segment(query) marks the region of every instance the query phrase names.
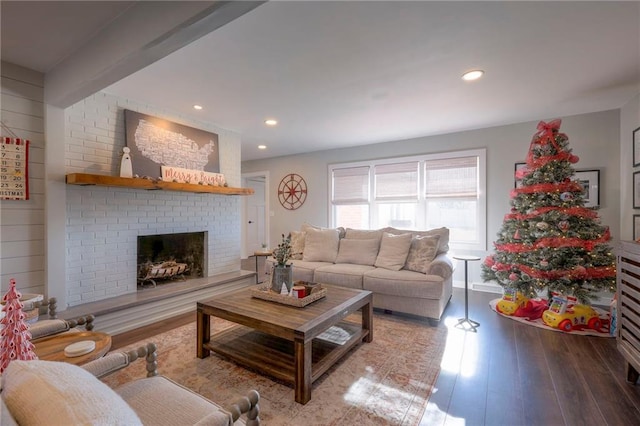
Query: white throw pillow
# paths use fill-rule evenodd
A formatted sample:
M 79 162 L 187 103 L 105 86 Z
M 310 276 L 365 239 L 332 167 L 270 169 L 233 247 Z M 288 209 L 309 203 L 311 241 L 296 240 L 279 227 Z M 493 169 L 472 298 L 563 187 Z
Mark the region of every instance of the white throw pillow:
M 336 229 L 320 229 L 308 228 L 306 231 L 303 258 L 304 261 L 321 261 L 333 263 L 337 257 L 339 242 L 339 231 Z
M 344 238 L 346 230 L 342 227 L 332 228 L 327 228 L 309 224 L 308 223 L 304 223 L 301 227 L 300 231 L 305 232 L 309 229 L 323 230 L 326 229 L 336 229 L 339 233 L 339 238 Z
M 366 230 L 347 228 L 345 234 L 345 238 L 352 239 L 377 239 L 379 245 L 383 232 L 382 230 Z
M 343 263 L 365 265 L 373 265 L 376 259 L 378 252 L 378 239 L 349 239 L 345 238 L 340 240 L 338 255 L 334 263 Z
M 413 236 L 409 233 L 399 235 L 395 235 L 385 232 L 382 236 L 379 252 L 375 262 L 374 266 L 396 271 L 402 269 L 405 264 L 411 245 Z
M 303 256 L 305 240 L 306 232 L 300 231 L 291 231 L 291 238 L 290 242 L 291 248 L 291 259 L 298 260 L 303 259 Z
M 2 397 L 17 423 L 23 426 L 38 425 L 142 425 L 141 421 L 136 414 L 118 394 L 83 368 L 68 363 L 36 360 L 30 361 L 15 360 L 10 362 L 2 377 Z
M 411 245 L 404 268 L 412 271 L 426 273 L 431 263 L 437 254 L 440 235 L 434 235 L 432 236 L 417 236 L 412 239 Z
M 411 233 L 415 236 L 439 236 L 438 253 L 444 253 L 448 252 L 449 248 L 449 236 L 450 232 L 448 228 L 444 227 L 439 228 L 435 228 L 427 231 L 418 231 L 402 230 L 391 227 L 383 228 L 384 231 L 397 235 L 407 233 Z

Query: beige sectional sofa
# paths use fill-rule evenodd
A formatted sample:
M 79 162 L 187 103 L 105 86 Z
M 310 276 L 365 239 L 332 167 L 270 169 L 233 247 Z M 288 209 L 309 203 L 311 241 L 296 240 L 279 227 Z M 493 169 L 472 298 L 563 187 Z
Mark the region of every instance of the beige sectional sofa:
M 449 229 L 441 228 L 425 231 L 412 231 L 389 228 L 367 230 L 335 228 L 321 228 L 305 224 L 300 231 L 291 231 L 292 260 L 294 280 L 322 283 L 372 291 L 375 308 L 406 313 L 439 320 L 452 294 L 452 276 L 454 265 L 448 254 L 449 246 Z

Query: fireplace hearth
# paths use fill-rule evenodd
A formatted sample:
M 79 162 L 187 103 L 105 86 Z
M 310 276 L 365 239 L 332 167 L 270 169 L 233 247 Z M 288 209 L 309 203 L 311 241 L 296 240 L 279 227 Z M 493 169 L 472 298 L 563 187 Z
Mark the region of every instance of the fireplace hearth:
M 139 287 L 154 286 L 158 284 L 178 280 L 184 280 L 206 276 L 206 232 L 194 232 L 192 233 L 181 233 L 138 236 L 137 245 L 137 277 Z

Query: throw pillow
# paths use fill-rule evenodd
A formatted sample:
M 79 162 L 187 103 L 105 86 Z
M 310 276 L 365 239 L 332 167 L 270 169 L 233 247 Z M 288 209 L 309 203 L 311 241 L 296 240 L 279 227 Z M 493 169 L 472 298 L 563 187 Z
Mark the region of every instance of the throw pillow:
M 373 265 L 376 259 L 378 252 L 378 239 L 351 239 L 345 238 L 340 240 L 338 255 L 334 263 L 346 263 L 364 265 Z
M 18 424 L 23 425 L 41 425 L 48 424 L 71 425 L 87 424 L 96 425 L 142 425 L 141 421 L 136 414 L 118 394 L 91 374 L 80 367 L 68 363 L 36 360 L 28 361 L 13 360 L 3 374 L 3 399 Z
M 352 239 L 377 239 L 379 243 L 382 236 L 383 230 L 366 230 L 347 228 L 345 234 L 345 238 Z
M 397 235 L 384 232 L 382 236 L 379 253 L 375 261 L 374 266 L 396 271 L 400 270 L 405 264 L 412 242 L 413 235 L 409 233 Z
M 306 233 L 302 231 L 291 231 L 291 239 L 290 243 L 291 247 L 291 259 L 296 260 L 301 260 L 303 257 L 304 246 Z
M 420 231 L 402 230 L 391 227 L 383 228 L 384 231 L 397 235 L 407 233 L 411 233 L 415 236 L 439 236 L 438 253 L 444 253 L 448 252 L 449 248 L 449 229 L 445 227 L 437 228 L 426 231 Z
M 435 257 L 437 255 L 440 236 L 438 234 L 433 236 L 417 236 L 412 239 L 411 246 L 405 263 L 404 268 L 412 271 L 426 273 L 431 262 Z
M 329 229 L 334 229 L 338 230 L 339 234 L 339 238 L 344 238 L 346 230 L 342 227 L 332 228 L 326 228 L 313 225 L 306 223 L 304 223 L 301 227 L 301 232 L 306 232 L 309 228 L 318 230 Z
M 308 228 L 306 232 L 303 256 L 303 261 L 321 261 L 334 263 L 338 252 L 339 242 L 339 231 L 336 229 L 320 229 Z

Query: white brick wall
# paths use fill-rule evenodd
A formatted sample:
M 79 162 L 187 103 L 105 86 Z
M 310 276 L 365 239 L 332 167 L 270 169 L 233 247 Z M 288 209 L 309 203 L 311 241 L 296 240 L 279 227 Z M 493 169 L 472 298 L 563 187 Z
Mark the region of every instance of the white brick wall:
M 240 270 L 240 200 L 238 196 L 229 196 L 102 187 L 71 186 L 67 187 L 67 283 L 68 305 L 72 306 L 136 291 L 136 259 L 137 235 L 208 231 L 208 276 Z M 125 144 L 124 109 L 129 109 L 219 134 L 220 166 L 230 186 L 240 186 L 240 141 L 238 135 L 204 122 L 197 122 L 178 115 L 103 93 L 98 93 L 68 108 L 64 113 L 67 123 L 65 156 L 67 173 L 79 172 L 114 175 L 119 175 L 120 154 Z
M 45 140 L 44 135 L 43 74 L 4 62 L 1 63 L 1 78 L 0 119 L 17 137 L 30 140 L 29 157 L 29 185 L 30 199 L 24 201 L 0 200 L 0 289 L 3 295 L 7 291 L 10 278 L 16 279 L 18 289 L 23 293 L 44 293 L 44 271 L 45 265 L 44 254 L 44 226 L 45 222 L 44 211 L 45 198 L 44 171 L 44 154 Z M 2 129 L 1 136 L 12 136 L 8 131 Z

